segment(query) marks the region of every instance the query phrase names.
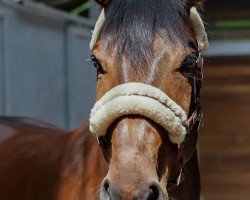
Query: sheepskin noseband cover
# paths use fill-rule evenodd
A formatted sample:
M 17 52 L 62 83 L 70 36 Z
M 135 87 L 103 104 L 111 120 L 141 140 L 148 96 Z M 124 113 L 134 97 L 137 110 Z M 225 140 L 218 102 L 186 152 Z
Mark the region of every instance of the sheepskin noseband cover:
M 108 92 L 98 101 L 96 103 L 91 112 L 90 121 L 90 131 L 98 137 L 106 135 L 107 130 L 113 122 L 117 119 L 122 116 L 131 114 L 140 115 L 148 118 L 152 120 L 160 125 L 168 131 L 170 140 L 175 144 L 179 145 L 184 141 L 187 131 L 185 127 L 183 126 L 183 122 L 187 120 L 187 116 L 183 109 L 176 103 L 167 95 L 159 89 L 152 86 L 141 83 L 126 83 L 113 88 Z

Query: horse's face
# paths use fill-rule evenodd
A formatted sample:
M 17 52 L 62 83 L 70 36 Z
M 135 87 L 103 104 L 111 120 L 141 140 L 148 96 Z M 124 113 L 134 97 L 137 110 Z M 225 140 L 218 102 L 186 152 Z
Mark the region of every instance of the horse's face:
M 167 199 L 166 184 L 170 175 L 174 174 L 177 150 L 177 146 L 170 142 L 167 131 L 155 123 L 145 118 L 138 116 L 124 116 L 114 123 L 105 137 L 105 146 L 103 150 L 106 157 L 109 162 L 109 171 L 103 183 L 102 192 L 103 197 L 108 193 L 115 199 L 120 199 L 115 196 L 121 196 L 125 199 L 154 199 L 158 196 L 162 199 Z M 121 70 L 119 61 L 115 56 L 115 52 L 107 51 L 104 53 L 99 46 L 103 41 L 98 41 L 93 54 L 103 67 L 105 74 L 99 74 L 97 84 L 97 99 L 101 98 L 105 93 L 114 87 L 125 82 L 141 82 L 153 85 L 166 93 L 180 105 L 188 113 L 190 104 L 191 92 L 191 87 L 188 80 L 178 71 L 185 57 L 191 53 L 193 49 L 186 49 L 182 46 L 176 47 L 166 47 L 166 44 L 158 38 L 155 42 L 155 48 L 156 56 L 153 61 L 154 64 L 150 66 L 150 71 L 141 76 L 126 60 L 123 65 L 123 70 Z
M 107 175 L 103 181 L 101 191 L 101 199 L 106 200 L 110 199 L 115 200 L 123 199 L 130 200 L 136 199 L 141 200 L 160 199 L 164 200 L 168 199 L 167 186 L 167 182 L 175 173 L 176 161 L 178 146 L 172 143 L 168 136 L 168 131 L 149 119 L 138 115 L 125 115 L 116 120 L 109 128 L 106 135 L 100 139 L 101 144 L 104 155 L 109 164 L 109 170 Z M 112 48 L 107 48 L 106 38 L 99 37 L 94 46 L 92 53 L 95 66 L 98 70 L 97 79 L 97 100 L 101 99 L 106 93 L 116 86 L 124 83 L 133 82 L 138 82 L 148 84 L 160 89 L 184 109 L 188 116 L 192 102 L 192 87 L 189 81 L 180 71 L 183 61 L 188 58 L 192 60 L 191 54 L 197 54 L 197 49 L 191 47 L 187 44 L 168 45 L 160 36 L 155 36 L 153 42 L 153 55 L 149 61 L 143 66 L 139 67 L 125 55 L 119 55 L 119 49 L 114 43 Z M 183 28 L 188 34 L 191 42 L 196 43 L 196 40 L 190 28 L 183 23 Z

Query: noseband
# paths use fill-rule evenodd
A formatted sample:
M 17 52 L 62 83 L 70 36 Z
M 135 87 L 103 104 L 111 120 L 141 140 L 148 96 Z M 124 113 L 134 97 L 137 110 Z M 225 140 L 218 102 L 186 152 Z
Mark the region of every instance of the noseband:
M 155 87 L 141 83 L 126 83 L 116 87 L 112 89 L 108 92 L 97 102 L 92 110 L 90 120 L 90 128 L 91 132 L 95 133 L 97 137 L 103 136 L 106 134 L 107 130 L 114 121 L 120 117 L 127 115 L 140 115 L 148 118 L 165 128 L 168 131 L 170 139 L 173 143 L 180 145 L 184 141 L 187 130 L 184 125 L 186 122 L 187 118 L 186 114 L 182 108 L 176 103 L 167 95 L 159 89 Z

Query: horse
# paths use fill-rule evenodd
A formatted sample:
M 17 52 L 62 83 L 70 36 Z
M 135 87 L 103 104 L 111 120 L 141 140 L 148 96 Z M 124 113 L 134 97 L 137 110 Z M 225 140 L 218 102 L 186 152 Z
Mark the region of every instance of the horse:
M 96 0 L 102 7 L 102 11 L 94 29 L 90 45 L 93 64 L 97 71 L 96 103 L 91 112 L 89 121 L 85 122 L 78 128 L 69 132 L 50 124 L 35 119 L 15 117 L 0 117 L 0 199 L 5 200 L 81 200 L 85 199 L 118 200 L 166 200 L 170 199 L 183 200 L 200 200 L 200 182 L 196 143 L 202 118 L 200 103 L 200 95 L 203 59 L 201 53 L 207 49 L 208 41 L 204 26 L 198 11 L 202 9 L 202 0 Z

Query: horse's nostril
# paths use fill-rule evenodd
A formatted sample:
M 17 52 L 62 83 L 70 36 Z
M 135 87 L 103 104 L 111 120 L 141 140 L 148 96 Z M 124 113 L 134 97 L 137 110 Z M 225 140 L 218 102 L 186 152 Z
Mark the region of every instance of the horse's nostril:
M 151 185 L 151 186 L 141 191 L 137 197 L 134 199 L 141 200 L 158 200 L 160 196 L 160 192 L 158 187 L 155 185 Z
M 158 200 L 159 198 L 159 190 L 157 186 L 153 185 L 149 187 L 149 191 L 148 196 L 146 199 L 147 200 Z
M 159 187 L 156 185 L 152 185 L 150 186 L 145 188 L 138 193 L 137 194 L 137 195 L 133 197 L 134 193 L 135 192 L 139 190 L 133 190 L 135 191 L 130 193 L 131 197 L 129 197 L 138 200 L 159 200 L 161 195 Z M 100 200 L 120 200 L 124 199 L 121 197 L 125 194 L 120 194 L 120 192 L 111 185 L 107 179 L 103 184 L 102 187 L 101 197 Z
M 122 199 L 118 191 L 113 187 L 112 186 L 107 179 L 103 184 L 102 188 L 104 189 L 102 189 L 101 198 L 99 199 L 104 200 L 120 200 Z
M 106 193 L 107 192 L 109 195 L 109 185 L 108 181 L 106 181 L 103 186 L 103 187 Z

